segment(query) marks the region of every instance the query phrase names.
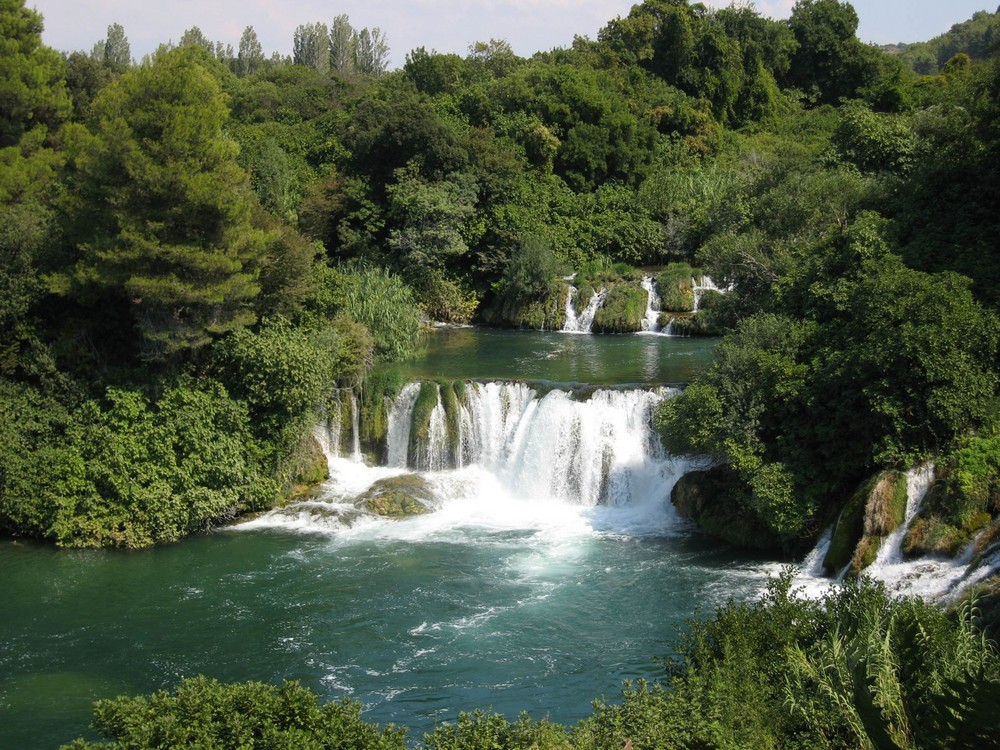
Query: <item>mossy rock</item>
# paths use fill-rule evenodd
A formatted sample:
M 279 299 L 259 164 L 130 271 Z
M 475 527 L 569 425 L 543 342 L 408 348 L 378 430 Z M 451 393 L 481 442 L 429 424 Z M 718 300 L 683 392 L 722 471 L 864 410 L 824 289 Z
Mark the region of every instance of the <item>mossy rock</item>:
M 913 521 L 904 538 L 902 549 L 905 558 L 928 556 L 954 557 L 963 549 L 970 540 L 969 534 L 945 521 L 936 515 L 922 515 Z
M 307 495 L 318 485 L 327 480 L 329 476 L 329 465 L 321 446 L 315 436 L 311 432 L 304 435 L 298 446 L 293 452 L 289 459 L 287 479 L 283 488 L 283 495 L 285 499 L 298 498 Z
M 778 550 L 782 548 L 781 540 L 748 504 L 750 490 L 730 467 L 722 466 L 703 471 L 688 472 L 676 483 L 671 494 L 671 500 L 681 516 L 692 521 L 708 534 L 740 547 L 763 550 Z
M 526 301 L 504 300 L 498 311 L 487 311 L 481 318 L 488 324 L 501 324 L 520 329 L 547 330 L 560 330 L 565 322 L 565 308 L 568 295 L 568 284 L 560 284 L 543 300 Z
M 648 293 L 641 286 L 633 284 L 620 284 L 611 287 L 608 291 L 603 304 L 596 312 L 591 330 L 598 333 L 633 333 L 641 330 L 648 303 Z
M 426 480 L 418 474 L 405 474 L 378 480 L 358 499 L 359 507 L 376 515 L 393 518 L 409 517 L 430 512 L 434 502 L 434 495 Z
M 849 575 L 856 575 L 873 563 L 884 538 L 899 526 L 904 521 L 907 501 L 907 486 L 905 474 L 897 471 L 884 471 L 865 481 L 852 496 L 839 517 L 832 536 L 830 547 L 824 560 L 824 568 L 827 574 L 834 575 L 850 564 Z
M 695 298 L 692 283 L 693 277 L 700 272 L 685 263 L 671 263 L 659 275 L 656 281 L 661 300 L 661 309 L 667 312 L 678 313 L 684 313 L 691 312 L 694 308 Z

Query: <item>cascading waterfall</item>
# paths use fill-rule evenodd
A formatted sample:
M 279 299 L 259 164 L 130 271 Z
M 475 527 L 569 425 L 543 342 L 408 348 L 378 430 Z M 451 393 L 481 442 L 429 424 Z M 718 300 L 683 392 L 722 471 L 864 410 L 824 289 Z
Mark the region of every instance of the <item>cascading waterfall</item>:
M 562 330 L 572 332 L 578 330 L 578 317 L 576 312 L 575 301 L 578 294 L 578 289 L 571 284 L 568 287 L 568 291 L 565 309 L 565 318 Z
M 356 462 L 363 461 L 360 444 L 360 412 L 359 403 L 353 388 L 350 392 L 352 415 L 352 448 L 351 459 Z
M 575 400 L 569 391 L 555 390 L 543 395 L 520 383 L 467 383 L 464 400 L 457 421 L 457 435 L 450 435 L 446 414 L 440 399 L 431 414 L 428 439 L 409 468 L 433 471 L 475 464 L 493 472 L 515 495 L 589 507 L 600 505 L 625 505 L 652 491 L 667 459 L 651 426 L 652 410 L 669 393 L 665 390 L 598 390 L 585 400 Z M 390 466 L 402 466 L 402 445 L 407 444 L 412 427 L 405 415 L 413 412 L 419 385 L 410 384 L 400 394 L 391 413 L 388 441 Z M 658 492 L 665 503 L 666 495 L 662 488 Z
M 864 570 L 864 574 L 885 584 L 891 592 L 902 595 L 918 595 L 929 598 L 956 597 L 968 586 L 984 578 L 1000 565 L 1000 549 L 994 552 L 973 566 L 976 541 L 971 542 L 964 551 L 954 558 L 923 557 L 910 560 L 903 558 L 902 545 L 909 526 L 921 511 L 925 497 L 934 477 L 934 464 L 926 464 L 910 469 L 907 473 L 907 505 L 903 523 L 883 540 L 874 562 Z M 796 582 L 808 595 L 821 595 L 833 581 L 823 577 L 823 560 L 831 542 L 831 529 L 826 532 L 800 566 Z
M 646 290 L 648 294 L 646 312 L 643 320 L 641 324 L 641 330 L 653 333 L 660 331 L 659 320 L 661 302 L 661 298 L 657 292 L 654 279 L 650 276 L 644 276 L 641 283 L 642 287 Z
M 402 390 L 394 402 L 388 418 L 387 466 L 395 468 L 406 468 L 413 409 L 421 388 L 420 383 L 408 383 Z
M 707 291 L 712 291 L 722 293 L 728 291 L 717 286 L 708 275 L 703 275 L 699 278 L 692 277 L 692 287 L 694 298 L 693 308 L 692 312 L 698 312 L 703 294 Z
M 567 314 L 562 331 L 573 333 L 591 333 L 593 322 L 596 314 L 605 301 L 607 290 L 602 289 L 594 293 L 584 310 L 577 315 L 573 306 L 572 308 L 573 314 L 570 316 L 571 302 L 576 302 L 577 290 L 571 286 L 571 300 L 567 300 Z

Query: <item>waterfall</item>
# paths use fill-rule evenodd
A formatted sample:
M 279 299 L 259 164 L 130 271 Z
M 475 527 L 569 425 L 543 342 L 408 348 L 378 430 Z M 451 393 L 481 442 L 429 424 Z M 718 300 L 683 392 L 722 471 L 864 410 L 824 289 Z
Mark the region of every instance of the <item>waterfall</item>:
M 437 402 L 430 415 L 427 441 L 419 441 L 414 458 L 415 468 L 426 471 L 440 471 L 449 467 L 449 435 L 445 411 L 440 397 L 440 388 L 438 388 Z
M 360 445 L 360 410 L 357 396 L 352 388 L 350 393 L 352 416 L 352 448 L 351 459 L 356 462 L 363 461 Z
M 660 331 L 659 322 L 661 299 L 657 292 L 654 279 L 650 276 L 644 276 L 641 283 L 642 286 L 648 293 L 646 312 L 643 320 L 641 324 L 641 330 L 653 333 Z
M 908 496 L 904 522 L 883 540 L 875 560 L 863 573 L 884 583 L 889 591 L 902 595 L 918 595 L 929 598 L 952 597 L 959 595 L 965 587 L 985 577 L 1000 564 L 1000 551 L 988 555 L 974 566 L 975 541 L 971 542 L 964 551 L 953 559 L 930 557 L 905 560 L 902 551 L 902 544 L 910 525 L 920 512 L 923 502 L 934 476 L 934 464 L 925 464 L 910 469 L 906 474 Z M 799 567 L 795 583 L 809 596 L 820 596 L 833 581 L 823 577 L 823 559 L 830 544 L 831 528 L 821 538 L 814 549 Z
M 575 306 L 571 306 L 574 312 L 570 316 L 571 303 L 575 303 L 577 291 L 574 287 L 570 287 L 570 295 L 571 299 L 567 301 L 567 315 L 562 331 L 574 333 L 590 333 L 597 310 L 603 305 L 607 293 L 604 288 L 593 294 L 584 310 L 577 315 L 575 311 Z
M 706 291 L 713 291 L 723 293 L 729 290 L 718 287 L 709 276 L 703 274 L 700 278 L 700 284 L 698 278 L 692 278 L 692 289 L 694 296 L 693 312 L 698 312 L 700 305 L 701 298 Z
M 387 463 L 388 467 L 406 468 L 409 448 L 409 439 L 413 408 L 420 391 L 420 383 L 409 383 L 402 390 L 394 402 L 388 418 Z
M 542 395 L 523 383 L 467 383 L 453 437 L 440 399 L 431 415 L 429 437 L 416 456 L 414 468 L 431 471 L 475 465 L 495 475 L 510 492 L 519 497 L 586 507 L 630 505 L 638 498 L 655 497 L 664 504 L 670 492 L 664 474 L 677 478 L 680 463 L 666 456 L 652 427 L 652 413 L 656 405 L 671 393 L 666 389 L 642 390 L 598 390 L 584 400 L 575 399 L 569 391 L 554 390 Z M 409 438 L 413 411 L 420 384 L 408 384 L 392 407 L 388 436 L 390 465 L 399 467 Z
M 575 301 L 579 290 L 574 285 L 569 285 L 565 309 L 565 320 L 562 331 L 578 331 L 578 320 L 575 305 Z

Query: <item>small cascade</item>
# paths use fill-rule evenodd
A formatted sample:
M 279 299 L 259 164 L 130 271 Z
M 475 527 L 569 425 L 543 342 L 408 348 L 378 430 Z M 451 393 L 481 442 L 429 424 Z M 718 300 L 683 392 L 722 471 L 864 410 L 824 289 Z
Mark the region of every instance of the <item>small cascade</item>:
M 554 390 L 542 396 L 522 383 L 466 383 L 463 402 L 451 428 L 440 399 L 431 414 L 427 438 L 411 456 L 410 467 L 428 472 L 477 464 L 494 475 L 516 496 L 585 507 L 629 505 L 637 498 L 655 495 L 664 500 L 664 471 L 676 479 L 679 464 L 664 454 L 652 426 L 652 413 L 656 405 L 671 393 L 666 389 L 644 390 L 598 390 L 585 400 L 576 400 L 569 391 Z M 412 417 L 420 384 L 409 384 L 400 394 L 391 411 L 388 440 L 390 466 L 403 467 L 400 457 L 405 455 L 401 447 L 409 442 L 411 427 L 406 415 Z
M 388 420 L 387 457 L 386 462 L 389 467 L 406 468 L 409 449 L 409 440 L 413 409 L 421 388 L 420 383 L 408 383 L 402 390 L 394 402 L 390 412 Z
M 574 286 L 570 284 L 568 287 L 568 291 L 565 309 L 565 320 L 562 331 L 578 331 L 578 322 L 575 304 L 575 301 L 579 290 Z
M 699 278 L 692 277 L 692 289 L 694 297 L 693 309 L 692 312 L 698 312 L 701 299 L 705 291 L 712 291 L 720 293 L 724 293 L 729 290 L 718 287 L 709 276 L 703 275 Z
M 450 460 L 449 435 L 445 410 L 441 400 L 440 388 L 438 388 L 437 402 L 432 411 L 430 417 L 426 440 L 418 440 L 415 449 L 413 459 L 414 468 L 424 471 L 439 471 L 449 468 Z
M 955 597 L 967 586 L 987 576 L 1000 565 L 1000 550 L 973 566 L 976 546 L 975 540 L 954 559 L 928 557 L 906 560 L 902 552 L 902 544 L 910 525 L 920 512 L 925 497 L 934 477 L 934 465 L 929 463 L 910 469 L 907 473 L 907 506 L 903 523 L 883 540 L 874 562 L 864 570 L 864 575 L 883 582 L 889 591 L 902 595 L 918 595 L 927 598 Z M 835 579 L 823 577 L 823 560 L 830 545 L 832 528 L 825 533 L 816 546 L 799 567 L 796 584 L 808 596 L 821 596 L 834 581 L 842 580 L 846 569 Z
M 661 298 L 657 292 L 654 279 L 650 276 L 644 276 L 641 283 L 642 287 L 646 290 L 648 295 L 646 311 L 641 326 L 641 330 L 652 333 L 659 332 L 660 328 L 659 323 L 659 319 L 661 303 Z
M 333 399 L 328 405 L 328 412 L 325 422 L 315 429 L 314 435 L 327 456 L 336 458 L 344 455 L 346 438 L 350 439 L 350 460 L 361 461 L 362 457 L 360 446 L 359 405 L 357 396 L 352 388 L 337 388 L 333 394 Z M 346 435 L 345 423 L 349 416 L 351 425 L 350 434 Z
M 592 325 L 596 314 L 605 301 L 607 290 L 601 289 L 592 296 L 584 310 L 577 315 L 574 307 L 574 314 L 571 318 L 568 313 L 562 331 L 573 333 L 590 333 L 592 329 Z M 576 293 L 574 289 L 572 296 L 575 302 Z M 569 301 L 567 304 L 567 313 L 569 306 Z
M 357 397 L 353 389 L 350 389 L 350 396 L 352 423 L 352 444 L 351 461 L 360 462 L 363 460 L 360 444 L 360 408 Z

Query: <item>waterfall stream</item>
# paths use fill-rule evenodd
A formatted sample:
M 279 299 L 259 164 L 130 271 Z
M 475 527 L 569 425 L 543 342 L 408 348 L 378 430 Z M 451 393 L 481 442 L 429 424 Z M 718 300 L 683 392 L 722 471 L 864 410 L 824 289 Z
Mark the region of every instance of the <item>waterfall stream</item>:
M 864 574 L 885 584 L 889 591 L 899 595 L 917 595 L 927 598 L 954 598 L 970 585 L 984 578 L 1000 566 L 1000 549 L 975 562 L 975 539 L 955 558 L 923 557 L 906 560 L 902 550 L 903 542 L 910 525 L 921 511 L 925 497 L 934 477 L 934 465 L 927 463 L 910 469 L 906 474 L 907 486 L 907 504 L 903 522 L 883 540 L 873 563 L 864 570 Z M 831 542 L 832 529 L 828 529 L 798 568 L 796 584 L 807 595 L 820 596 L 835 582 L 823 576 L 823 561 Z
M 659 332 L 660 328 L 659 323 L 659 319 L 661 304 L 661 299 L 657 291 L 655 282 L 653 278 L 649 276 L 644 276 L 641 283 L 642 287 L 647 291 L 647 304 L 646 311 L 641 326 L 643 331 L 653 333 Z
M 597 312 L 604 303 L 607 293 L 607 289 L 601 289 L 593 294 L 584 309 L 577 314 L 575 304 L 579 291 L 571 285 L 567 301 L 566 316 L 562 331 L 572 333 L 591 333 L 594 319 Z

